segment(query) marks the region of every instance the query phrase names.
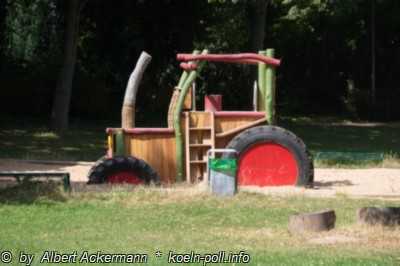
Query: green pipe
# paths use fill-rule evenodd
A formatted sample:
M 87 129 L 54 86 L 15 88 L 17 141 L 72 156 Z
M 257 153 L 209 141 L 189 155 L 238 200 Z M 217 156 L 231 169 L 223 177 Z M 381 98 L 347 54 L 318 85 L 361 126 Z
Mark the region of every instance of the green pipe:
M 123 130 L 120 130 L 115 133 L 115 155 L 121 155 L 121 156 L 125 155 L 125 150 L 124 135 Z
M 275 108 L 275 86 L 276 88 L 275 81 L 276 81 L 275 74 L 275 69 L 272 65 L 268 65 L 266 66 L 265 75 L 265 105 L 266 117 L 268 124 L 273 125 L 276 123 Z M 267 49 L 266 52 L 266 56 L 273 58 L 275 53 L 275 49 Z
M 179 82 L 177 86 L 179 88 L 181 88 L 188 75 L 188 71 L 186 70 L 184 70 L 180 78 Z
M 265 111 L 265 90 L 266 92 L 265 84 L 266 78 L 265 80 L 266 68 L 266 64 L 261 62 L 259 62 L 258 65 L 258 84 L 257 111 Z M 265 55 L 266 54 L 265 51 L 259 51 L 260 56 L 261 55 Z
M 180 124 L 181 120 L 181 114 L 184 100 L 190 86 L 197 76 L 197 71 L 201 70 L 205 63 L 205 61 L 199 62 L 196 70 L 192 70 L 182 85 L 178 100 L 174 114 L 174 125 L 176 144 L 176 158 L 177 174 L 176 181 L 179 182 L 183 181 L 184 160 L 183 147 L 183 143 L 182 132 Z M 207 54 L 208 52 L 207 50 L 203 50 L 202 54 Z

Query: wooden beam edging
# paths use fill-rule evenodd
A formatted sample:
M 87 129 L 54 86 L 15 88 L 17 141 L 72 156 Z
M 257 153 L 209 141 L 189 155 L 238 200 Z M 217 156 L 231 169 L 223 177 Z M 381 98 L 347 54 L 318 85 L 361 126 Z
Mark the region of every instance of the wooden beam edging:
M 181 121 L 181 114 L 185 97 L 191 84 L 197 76 L 198 73 L 205 64 L 205 61 L 203 61 L 198 64 L 198 69 L 190 71 L 188 76 L 181 85 L 180 89 L 181 89 L 175 111 L 174 112 L 174 126 L 176 142 L 176 163 L 177 175 L 176 180 L 179 182 L 183 181 L 183 172 L 184 160 L 182 132 L 180 123 Z M 209 50 L 203 50 L 201 54 L 207 54 Z M 182 79 L 184 77 L 181 77 L 181 81 Z
M 219 138 L 225 137 L 236 133 L 249 128 L 263 123 L 267 121 L 268 120 L 264 117 L 248 124 L 232 129 L 225 132 L 216 134 L 216 137 Z
M 49 160 L 35 160 L 11 159 L 1 159 L 3 160 L 12 162 L 23 163 L 36 164 L 55 165 L 72 165 L 70 166 L 76 165 L 80 165 L 91 166 L 95 163 L 94 162 L 88 161 L 69 161 Z
M 22 177 L 61 177 L 63 181 L 63 185 L 64 191 L 68 192 L 71 191 L 70 177 L 70 173 L 68 172 L 52 172 L 32 171 L 1 171 L 0 173 L 0 177 L 13 177 L 18 181 L 16 182 L 20 182 L 19 178 Z

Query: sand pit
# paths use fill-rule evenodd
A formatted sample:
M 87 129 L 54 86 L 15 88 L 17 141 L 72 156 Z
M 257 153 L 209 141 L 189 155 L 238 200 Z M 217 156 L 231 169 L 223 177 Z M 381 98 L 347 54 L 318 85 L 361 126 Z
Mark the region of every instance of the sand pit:
M 369 169 L 317 169 L 315 171 L 315 185 L 313 189 L 308 189 L 292 187 L 266 187 L 262 188 L 256 187 L 241 187 L 241 191 L 246 191 L 257 192 L 270 195 L 300 195 L 316 197 L 331 197 L 339 195 L 344 195 L 352 197 L 371 197 L 394 198 L 400 198 L 400 169 L 373 168 Z M 71 182 L 84 184 L 87 180 L 87 174 L 90 168 L 95 163 L 91 162 L 49 162 L 0 159 L 0 171 L 66 171 L 71 173 Z

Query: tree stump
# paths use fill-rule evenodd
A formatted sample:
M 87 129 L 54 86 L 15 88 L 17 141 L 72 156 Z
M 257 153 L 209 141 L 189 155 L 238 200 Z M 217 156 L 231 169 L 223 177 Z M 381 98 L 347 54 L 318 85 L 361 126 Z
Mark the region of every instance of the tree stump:
M 294 215 L 289 218 L 289 232 L 293 233 L 314 232 L 327 231 L 334 228 L 336 219 L 335 210 L 327 210 L 323 211 L 311 213 L 306 213 L 298 214 Z
M 370 225 L 374 225 L 391 226 L 400 225 L 400 207 L 365 207 L 357 210 L 357 216 L 358 222 Z

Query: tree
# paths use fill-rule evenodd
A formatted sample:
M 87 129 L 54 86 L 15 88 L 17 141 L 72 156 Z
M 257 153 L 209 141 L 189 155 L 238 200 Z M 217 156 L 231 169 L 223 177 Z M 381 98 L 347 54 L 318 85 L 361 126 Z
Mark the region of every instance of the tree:
M 375 40 L 375 10 L 376 0 L 371 0 L 371 21 L 370 25 L 371 37 L 371 90 L 370 94 L 372 110 L 370 116 L 372 119 L 372 114 L 374 114 L 374 111 L 376 104 L 376 62 L 375 45 L 376 47 Z
M 66 5 L 65 24 L 65 33 L 63 61 L 57 82 L 53 103 L 52 112 L 52 128 L 61 132 L 66 130 L 68 127 L 69 110 L 71 98 L 72 86 L 76 62 L 79 31 L 79 15 L 81 10 L 86 2 L 87 1 L 82 2 L 78 0 L 65 1 Z
M 4 1 L 0 2 L 0 59 L 3 55 L 4 49 L 3 49 L 5 33 L 5 20 L 7 12 L 7 1 Z M 1 59 L 0 62 L 2 61 Z
M 265 35 L 265 29 L 267 10 L 267 6 L 270 1 L 268 0 L 248 0 L 247 3 L 248 14 L 250 38 L 249 42 L 250 44 L 249 46 L 252 52 L 257 52 L 264 49 Z

